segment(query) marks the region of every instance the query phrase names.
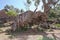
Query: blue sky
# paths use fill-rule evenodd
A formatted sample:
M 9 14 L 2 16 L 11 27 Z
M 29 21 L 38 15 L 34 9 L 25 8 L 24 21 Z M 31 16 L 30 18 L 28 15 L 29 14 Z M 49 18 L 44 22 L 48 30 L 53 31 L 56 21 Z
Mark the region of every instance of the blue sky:
M 26 10 L 24 3 L 27 1 L 25 0 L 0 0 L 0 10 L 4 8 L 5 5 L 12 5 L 16 8 L 22 9 Z M 34 11 L 35 8 L 34 3 L 35 2 L 33 2 L 30 7 L 30 10 Z M 41 1 L 40 4 L 38 8 L 38 10 L 42 10 L 41 7 L 43 5 Z

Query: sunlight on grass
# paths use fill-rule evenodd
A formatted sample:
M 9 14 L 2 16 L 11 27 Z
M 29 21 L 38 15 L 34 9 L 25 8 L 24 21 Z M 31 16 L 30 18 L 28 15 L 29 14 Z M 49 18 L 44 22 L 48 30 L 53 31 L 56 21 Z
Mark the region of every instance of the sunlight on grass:
M 0 31 L 3 31 L 1 28 Z
M 11 36 L 8 37 L 11 39 L 13 39 L 15 37 L 11 35 Z
M 60 27 L 60 24 L 54 24 L 55 26 Z
M 56 39 L 45 37 L 41 37 L 37 40 L 54 40 Z
M 42 40 L 43 36 L 40 36 L 38 39 L 38 40 Z

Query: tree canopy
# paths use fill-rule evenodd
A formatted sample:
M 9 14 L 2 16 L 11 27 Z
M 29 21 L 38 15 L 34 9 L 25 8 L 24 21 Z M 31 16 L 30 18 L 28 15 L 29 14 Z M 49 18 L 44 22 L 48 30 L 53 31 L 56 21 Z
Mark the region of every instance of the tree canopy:
M 32 0 L 26 0 L 28 5 L 25 6 L 27 6 L 30 7 L 31 3 L 34 1 L 34 4 L 36 6 L 36 9 L 34 11 L 36 11 L 38 9 L 38 5 L 40 5 L 39 3 L 42 1 L 43 4 L 43 6 L 42 6 L 44 8 L 44 12 L 47 13 L 53 5 L 55 7 L 56 3 L 58 3 L 59 2 L 59 0 L 34 0 L 32 1 Z M 47 1 L 47 2 L 46 2 Z M 29 6 L 28 5 L 29 5 Z

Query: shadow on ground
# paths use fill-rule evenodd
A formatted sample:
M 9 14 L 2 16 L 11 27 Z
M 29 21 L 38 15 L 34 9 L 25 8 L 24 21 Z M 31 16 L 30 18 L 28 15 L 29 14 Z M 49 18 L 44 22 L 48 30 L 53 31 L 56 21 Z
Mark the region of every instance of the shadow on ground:
M 56 36 L 54 36 L 56 35 L 52 33 L 51 36 L 52 34 L 53 38 L 46 36 L 50 34 L 47 33 L 42 31 L 38 31 L 31 29 L 29 29 L 29 30 L 21 32 L 11 32 L 10 30 L 6 30 L 6 34 L 4 35 L 12 35 L 8 37 L 12 39 L 13 39 L 13 38 L 17 40 L 17 39 L 20 40 L 26 40 L 30 39 L 33 40 L 37 40 L 35 39 L 40 37 L 38 36 L 43 36 L 42 40 L 60 40 L 60 38 Z M 39 38 L 38 40 L 40 40 Z M 59 34 L 60 34 L 60 33 L 59 32 Z

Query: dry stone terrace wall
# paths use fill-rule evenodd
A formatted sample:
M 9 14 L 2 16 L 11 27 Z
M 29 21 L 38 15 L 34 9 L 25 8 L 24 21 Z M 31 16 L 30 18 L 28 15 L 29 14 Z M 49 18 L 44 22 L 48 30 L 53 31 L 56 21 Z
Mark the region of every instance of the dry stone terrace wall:
M 29 25 L 30 26 L 34 24 L 40 24 L 41 22 L 45 22 L 47 18 L 47 16 L 43 13 L 39 11 L 38 11 L 35 13 L 31 11 L 27 11 L 19 15 L 15 18 L 15 21 L 18 27 L 23 27 Z
M 24 26 L 26 24 L 27 25 L 30 21 L 31 23 L 32 17 L 33 14 L 35 14 L 31 11 L 28 11 L 19 15 L 19 25 Z

